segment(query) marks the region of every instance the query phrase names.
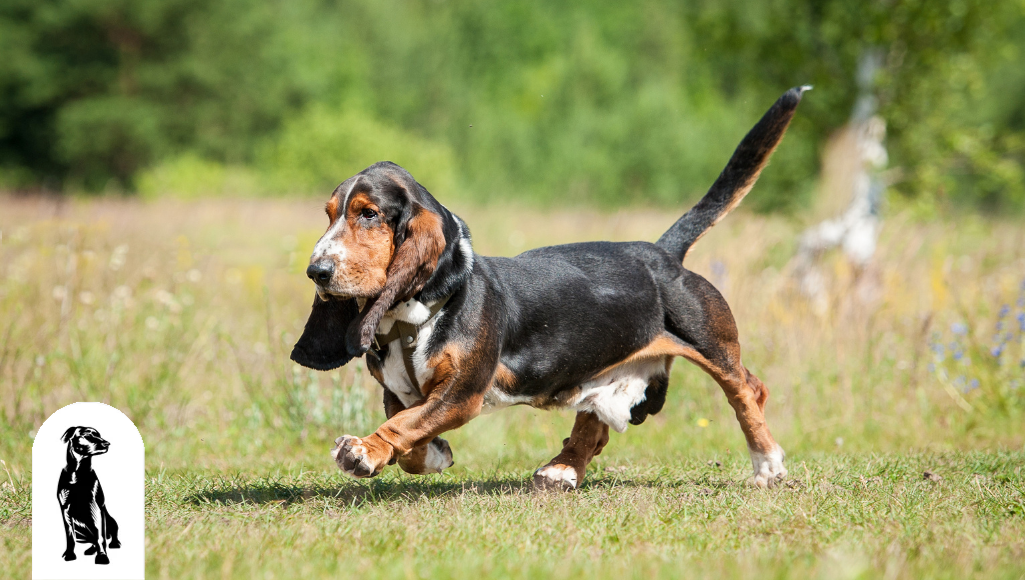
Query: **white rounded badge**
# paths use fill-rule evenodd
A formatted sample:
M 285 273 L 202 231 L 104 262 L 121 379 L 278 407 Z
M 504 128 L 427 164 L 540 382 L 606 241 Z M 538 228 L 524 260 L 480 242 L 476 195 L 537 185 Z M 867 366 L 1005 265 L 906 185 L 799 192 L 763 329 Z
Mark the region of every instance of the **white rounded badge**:
M 36 432 L 32 452 L 32 576 L 34 580 L 124 579 L 144 579 L 145 557 L 144 484 L 144 443 L 136 427 L 124 413 L 106 404 L 79 402 L 64 407 L 53 413 Z

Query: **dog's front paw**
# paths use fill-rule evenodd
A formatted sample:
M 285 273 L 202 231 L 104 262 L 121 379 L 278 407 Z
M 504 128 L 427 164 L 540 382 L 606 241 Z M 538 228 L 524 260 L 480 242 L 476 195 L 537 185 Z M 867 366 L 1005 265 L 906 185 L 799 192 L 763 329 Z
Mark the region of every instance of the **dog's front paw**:
M 750 454 L 752 462 L 754 474 L 748 481 L 749 484 L 759 488 L 771 488 L 786 477 L 787 471 L 784 465 L 785 454 L 782 448 L 777 445 L 775 449 L 767 453 L 758 452 L 751 450 Z
M 363 439 L 349 435 L 344 435 L 337 438 L 335 442 L 336 446 L 331 452 L 339 468 L 346 473 L 355 478 L 363 478 L 377 476 L 391 458 L 386 458 L 382 461 L 375 457 L 382 454 L 376 453 L 373 445 Z
M 96 556 L 95 560 L 95 564 L 105 565 L 110 563 L 108 556 L 105 554 L 101 553 Z
M 113 549 L 118 549 L 121 547 L 121 543 L 117 539 L 113 540 L 108 544 L 108 548 Z
M 555 463 L 550 463 L 536 471 L 533 476 L 533 484 L 535 489 L 541 491 L 570 491 L 576 489 L 581 482 L 582 479 L 574 467 L 567 465 Z
M 76 556 L 73 550 L 68 550 L 64 552 L 62 556 L 65 561 L 71 561 L 76 560 Z

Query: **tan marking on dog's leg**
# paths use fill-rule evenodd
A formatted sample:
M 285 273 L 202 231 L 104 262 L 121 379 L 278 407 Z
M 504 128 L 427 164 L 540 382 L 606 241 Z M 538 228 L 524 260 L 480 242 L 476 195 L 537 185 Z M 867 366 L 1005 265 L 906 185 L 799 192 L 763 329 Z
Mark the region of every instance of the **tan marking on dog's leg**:
M 444 469 L 451 467 L 454 463 L 451 448 L 447 440 L 440 437 L 436 437 L 429 442 L 415 447 L 407 453 L 397 458 L 398 464 L 406 473 L 422 475 L 436 473 L 442 473 Z
M 407 408 L 396 412 L 370 436 L 359 438 L 346 435 L 338 439 L 332 454 L 341 469 L 354 477 L 371 477 L 377 474 L 387 465 L 420 447 L 425 447 L 440 434 L 462 426 L 480 413 L 483 402 L 483 394 L 463 391 L 457 395 L 463 398 L 456 404 L 450 391 L 460 378 L 459 361 L 466 355 L 457 347 L 453 346 L 445 350 L 427 364 L 435 370 L 432 377 L 421 389 L 426 398 Z M 445 458 L 444 450 L 439 447 L 437 456 L 427 448 L 422 466 L 439 465 Z M 452 460 L 448 450 L 448 461 Z
M 713 377 L 723 390 L 730 404 L 734 409 L 748 445 L 754 473 L 748 482 L 757 487 L 765 488 L 773 486 L 787 475 L 787 471 L 783 464 L 785 454 L 780 446 L 774 440 L 767 426 L 764 414 L 764 406 L 768 396 L 768 390 L 761 381 L 738 362 L 732 370 L 723 369 L 713 364 L 696 351 L 690 350 L 684 357 L 700 367 Z M 729 358 L 739 361 L 739 346 L 734 346 L 735 354 Z
M 553 460 L 535 472 L 533 482 L 535 489 L 544 490 L 569 490 L 578 488 L 584 479 L 586 468 L 593 458 L 600 453 L 609 440 L 609 426 L 598 419 L 597 415 L 585 412 L 578 412 L 570 437 L 564 440 L 564 448 Z
M 454 464 L 451 448 L 447 440 L 436 437 L 429 442 L 415 447 L 405 454 L 394 459 L 405 472 L 412 474 L 424 474 L 439 473 Z M 395 394 L 385 387 L 383 399 L 386 416 L 389 419 L 406 408 Z

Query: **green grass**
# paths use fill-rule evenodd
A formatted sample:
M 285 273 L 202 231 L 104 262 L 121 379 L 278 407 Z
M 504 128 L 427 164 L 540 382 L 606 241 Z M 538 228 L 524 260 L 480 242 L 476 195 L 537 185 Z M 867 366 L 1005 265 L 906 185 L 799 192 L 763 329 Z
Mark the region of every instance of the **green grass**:
M 1025 577 L 1025 417 L 1021 334 L 999 358 L 988 354 L 995 323 L 1013 319 L 1025 265 L 1025 236 L 1019 224 L 965 220 L 924 224 L 898 214 L 887 221 L 875 269 L 858 277 L 835 255 L 822 262 L 831 300 L 824 311 L 810 307 L 788 282 L 787 256 L 800 232 L 799 224 L 738 214 L 708 234 L 687 261 L 725 293 L 739 322 L 745 363 L 769 385 L 768 422 L 788 454 L 788 484 L 762 492 L 744 486 L 750 470 L 742 435 L 719 389 L 703 372 L 681 361 L 674 366 L 665 411 L 612 438 L 579 492 L 537 495 L 527 488 L 529 474 L 556 454 L 573 421 L 571 414 L 510 407 L 448 434 L 457 464 L 442 476 L 407 476 L 394 467 L 372 481 L 349 481 L 334 467 L 327 452 L 337 434 L 368 434 L 383 420 L 379 389 L 358 364 L 330 373 L 307 372 L 287 361 L 288 350 L 301 330 L 313 292 L 301 269 L 324 224 L 319 200 L 144 204 L 106 199 L 56 205 L 44 199 L 2 198 L 0 220 L 0 512 L 0 577 L 25 577 L 30 572 L 30 452 L 34 430 L 54 410 L 76 400 L 103 400 L 128 412 L 147 444 L 147 570 L 150 578 L 443 577 L 821 577 L 826 578 Z M 480 253 L 508 255 L 536 245 L 591 239 L 654 239 L 678 216 L 652 212 L 545 214 L 519 208 L 470 208 L 455 208 L 470 223 Z M 956 341 L 964 343 L 972 364 L 933 351 Z M 966 392 L 953 381 L 978 377 L 980 387 Z M 874 298 L 858 298 L 867 278 L 874 281 Z M 952 335 L 954 322 L 966 324 L 966 335 Z
M 148 573 L 151 578 L 216 577 L 300 578 L 333 576 L 369 578 L 474 578 L 498 576 L 623 578 L 748 576 L 757 577 L 1020 578 L 1025 572 L 1025 455 L 1020 452 L 814 455 L 791 460 L 791 479 L 781 488 L 759 492 L 739 483 L 750 467 L 743 457 L 727 458 L 719 468 L 692 456 L 634 465 L 619 460 L 600 461 L 585 487 L 570 494 L 535 494 L 526 485 L 527 469 L 464 470 L 453 476 L 413 477 L 390 471 L 375 480 L 356 482 L 342 477 L 322 461 L 304 465 L 268 463 L 242 470 L 151 470 L 148 482 Z M 4 568 L 28 572 L 28 492 L 22 491 L 2 499 Z M 942 477 L 939 483 L 922 478 L 926 469 Z

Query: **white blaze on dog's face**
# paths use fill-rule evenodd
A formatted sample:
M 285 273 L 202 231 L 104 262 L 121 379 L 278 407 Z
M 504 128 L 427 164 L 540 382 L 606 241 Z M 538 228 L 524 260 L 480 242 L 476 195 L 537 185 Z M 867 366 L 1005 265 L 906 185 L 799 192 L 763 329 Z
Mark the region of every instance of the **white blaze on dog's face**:
M 84 457 L 98 455 L 108 452 L 110 444 L 100 436 L 99 432 L 90 427 L 78 427 L 73 433 L 68 440 L 72 451 L 77 454 Z
M 317 291 L 323 297 L 327 294 L 344 297 L 368 298 L 376 296 L 384 289 L 387 278 L 387 271 L 394 253 L 394 232 L 387 219 L 386 212 L 369 192 L 357 188 L 358 179 L 346 193 L 336 191 L 326 205 L 325 210 L 330 220 L 328 229 L 315 246 L 307 273 L 317 283 Z

